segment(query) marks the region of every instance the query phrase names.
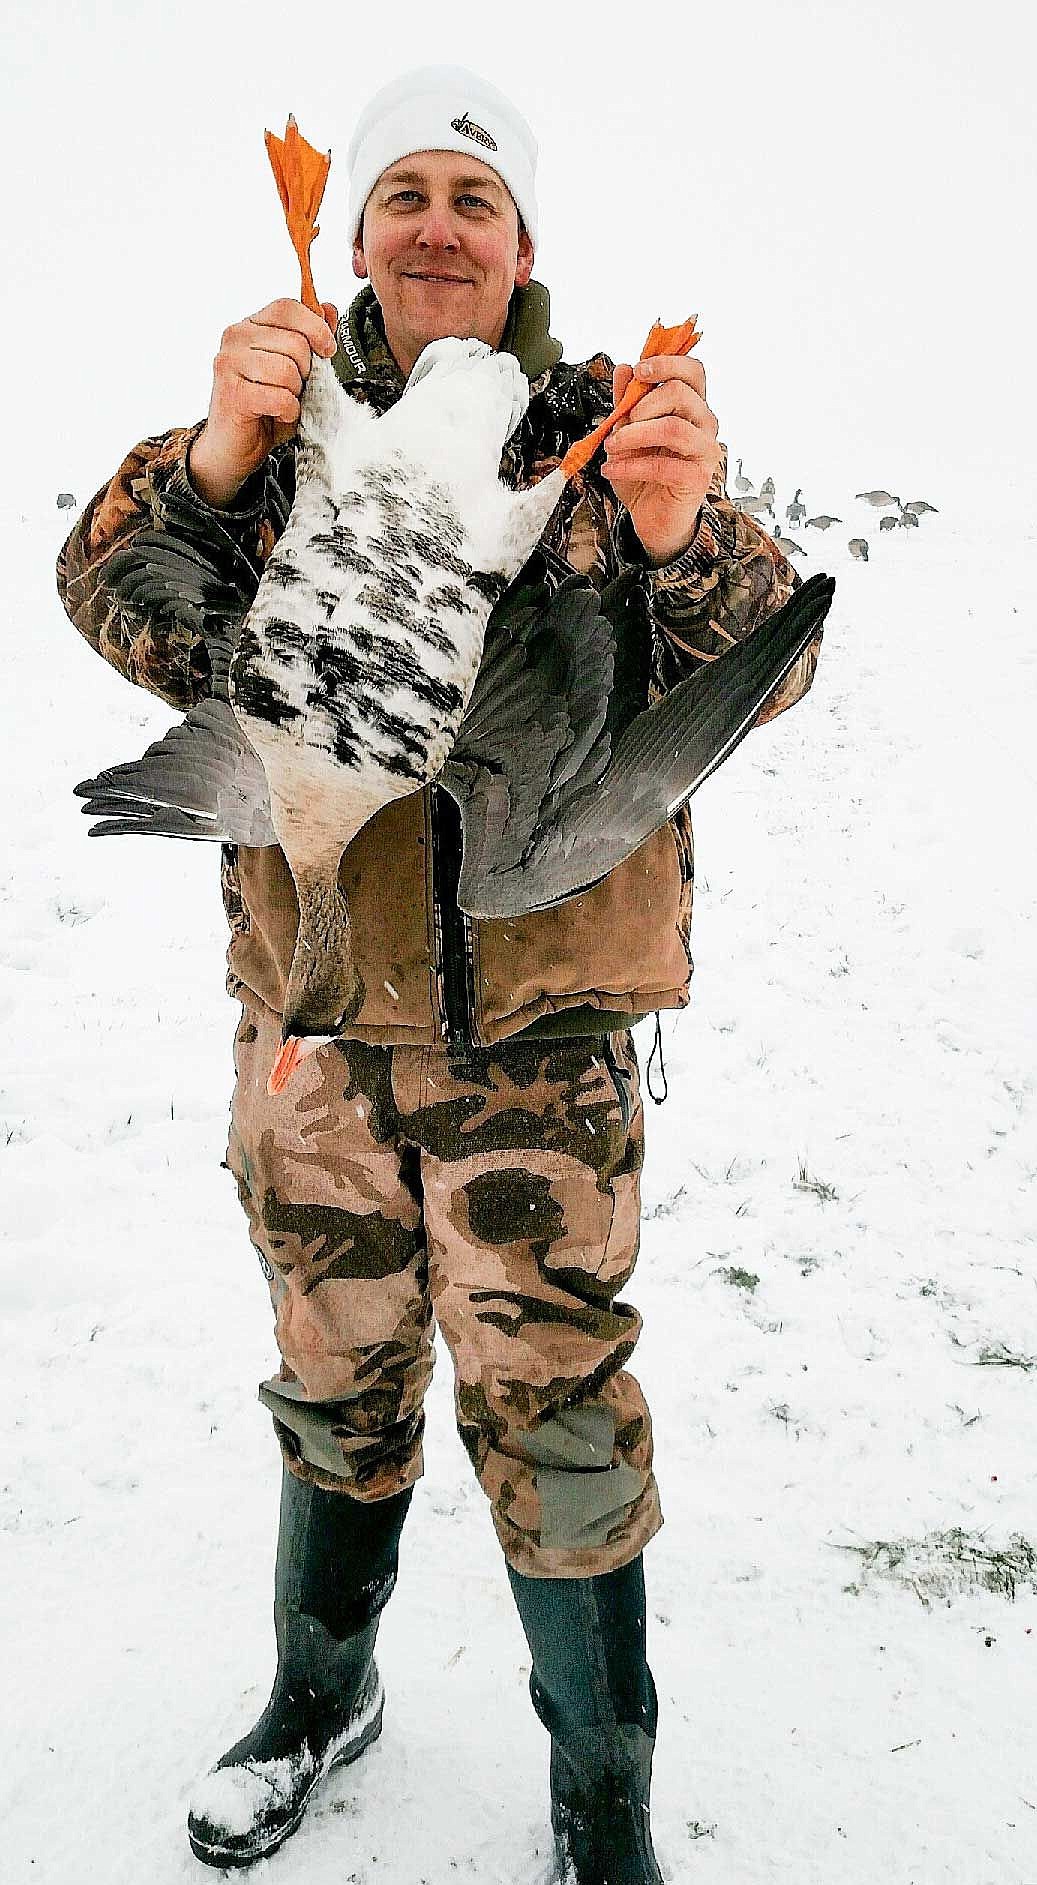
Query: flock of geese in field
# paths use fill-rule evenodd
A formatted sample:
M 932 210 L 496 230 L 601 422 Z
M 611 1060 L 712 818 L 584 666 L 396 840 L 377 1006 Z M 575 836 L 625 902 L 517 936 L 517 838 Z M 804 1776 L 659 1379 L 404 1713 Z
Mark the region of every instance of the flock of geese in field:
M 920 516 L 928 512 L 938 514 L 937 508 L 923 499 L 913 499 L 904 504 L 898 496 L 881 489 L 856 493 L 855 498 L 884 513 L 879 519 L 878 529 L 885 532 L 899 528 L 917 528 Z M 733 481 L 733 503 L 735 508 L 758 517 L 765 515 L 774 520 L 775 483 L 769 476 L 756 492 L 742 472 L 742 459 L 738 458 L 736 475 Z M 824 512 L 807 518 L 805 505 L 801 501 L 803 487 L 797 487 L 793 498 L 785 509 L 785 520 L 795 528 L 804 527 L 825 531 L 844 520 Z M 806 556 L 808 552 L 796 536 L 787 534 L 776 519 L 771 534 L 781 545 L 783 553 L 792 558 Z M 856 536 L 848 540 L 849 553 L 857 560 L 868 561 L 870 548 L 866 537 Z M 72 493 L 65 491 L 58 493 L 56 501 L 58 509 L 73 508 L 76 501 Z
M 937 508 L 922 498 L 903 503 L 899 497 L 883 489 L 855 493 L 855 498 L 884 513 L 879 519 L 878 530 L 888 531 L 898 528 L 917 528 L 920 516 L 928 512 L 937 513 Z M 737 509 L 759 517 L 765 514 L 774 519 L 775 483 L 769 476 L 756 492 L 742 472 L 742 459 L 738 457 L 732 501 Z M 807 517 L 805 505 L 801 501 L 803 487 L 797 487 L 792 501 L 786 506 L 785 520 L 795 527 L 811 527 L 824 531 L 844 520 L 825 513 Z M 780 522 L 775 521 L 771 535 L 780 542 L 783 553 L 793 558 L 809 554 L 798 539 L 783 532 Z M 850 553 L 856 560 L 869 561 L 868 539 L 856 535 L 847 542 Z

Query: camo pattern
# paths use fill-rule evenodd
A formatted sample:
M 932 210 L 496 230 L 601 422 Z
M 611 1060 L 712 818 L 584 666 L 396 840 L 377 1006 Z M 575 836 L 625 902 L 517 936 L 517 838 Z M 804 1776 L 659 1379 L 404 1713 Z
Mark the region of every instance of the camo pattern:
M 108 582 L 107 567 L 114 553 L 142 528 L 153 528 L 162 521 L 164 489 L 179 474 L 187 496 L 190 492 L 184 469 L 189 449 L 203 427 L 201 421 L 189 428 L 176 428 L 161 436 L 145 439 L 131 450 L 112 479 L 91 498 L 58 556 L 57 587 L 63 604 L 80 633 L 120 674 L 184 712 L 210 692 L 211 666 L 205 639 L 174 613 L 130 607 L 116 585 Z
M 85 507 L 59 554 L 56 586 L 74 627 L 122 674 L 183 712 L 210 691 L 211 670 L 204 639 L 173 617 L 143 611 L 107 580 L 107 567 L 115 551 L 140 529 L 171 528 L 207 553 L 221 579 L 238 586 L 242 616 L 253 601 L 265 563 L 287 520 L 295 494 L 295 442 L 276 447 L 226 510 L 214 511 L 194 492 L 187 469 L 189 450 L 203 428 L 201 422 L 141 441 Z M 721 444 L 722 456 L 701 511 L 697 536 L 680 558 L 647 574 L 657 629 L 652 688 L 654 698 L 777 612 L 802 580 L 756 519 L 735 509 L 727 494 L 727 448 Z M 586 434 L 611 410 L 612 360 L 603 351 L 579 364 L 558 361 L 531 379 L 529 409 L 502 455 L 501 477 L 520 489 L 554 470 L 571 443 Z M 568 485 L 545 542 L 599 585 L 645 558 L 627 515 L 601 471 L 601 453 Z M 335 366 L 354 397 L 383 413 L 400 397 L 405 380 L 386 343 L 378 304 L 369 285 L 357 295 L 340 324 Z M 812 681 L 820 645 L 819 636 L 757 718 L 760 725 L 801 698 Z M 352 368 L 351 355 L 364 369 L 359 378 Z
M 630 1033 L 512 1044 L 453 1057 L 448 1048 L 386 1047 L 339 1039 L 305 1058 L 280 1097 L 267 1096 L 265 1079 L 281 1038 L 277 1016 L 245 1002 L 235 1041 L 236 1076 L 227 1157 L 270 1290 L 282 1367 L 261 1389 L 290 1469 L 306 1480 L 371 1502 L 411 1486 L 422 1473 L 423 1402 L 434 1366 L 433 1330 L 438 1325 L 453 1358 L 457 1428 L 490 1506 L 507 1561 L 528 1576 L 589 1576 L 617 1568 L 634 1557 L 662 1525 L 647 1405 L 627 1365 L 642 1327 L 638 1310 L 618 1298 L 637 1262 L 643 1122 L 636 1054 Z

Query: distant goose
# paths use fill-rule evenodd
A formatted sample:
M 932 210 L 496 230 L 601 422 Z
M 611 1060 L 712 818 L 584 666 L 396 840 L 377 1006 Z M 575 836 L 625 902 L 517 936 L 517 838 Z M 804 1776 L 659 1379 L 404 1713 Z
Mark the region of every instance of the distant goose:
M 742 460 L 739 456 L 737 460 L 737 473 L 733 482 L 735 493 L 739 496 L 746 496 L 753 495 L 753 487 L 749 479 L 742 475 Z
M 808 554 L 795 538 L 787 535 L 782 531 L 780 523 L 776 523 L 774 531 L 774 540 L 779 543 L 783 553 L 801 557 Z
M 883 490 L 872 490 L 866 492 L 856 493 L 855 497 L 864 501 L 875 508 L 882 508 L 899 504 L 899 498 Z
M 881 517 L 878 525 L 880 532 L 889 532 L 901 527 L 902 518 L 889 514 Z
M 923 514 L 927 512 L 938 514 L 937 508 L 924 500 L 912 500 L 902 506 L 902 510 L 915 514 Z
M 76 501 L 73 494 L 66 491 L 57 493 L 56 504 L 59 509 L 74 508 Z
M 744 513 L 756 516 L 766 513 L 773 516 L 773 504 L 769 496 L 760 495 L 759 497 L 738 497 L 733 500 L 734 507 Z
M 869 560 L 867 539 L 862 538 L 854 538 L 849 540 L 848 547 L 851 554 L 855 559 L 865 561 Z
M 786 509 L 786 520 L 796 525 L 802 522 L 806 514 L 806 508 L 800 501 L 802 487 L 797 487 L 792 500 Z
M 911 508 L 900 505 L 899 524 L 905 528 L 919 528 L 919 515 Z
M 776 488 L 773 478 L 769 477 L 761 484 L 759 494 L 761 498 L 767 500 L 773 510 L 773 503 Z
M 806 527 L 813 527 L 825 531 L 832 525 L 844 521 L 837 517 L 826 514 L 820 514 L 806 520 Z

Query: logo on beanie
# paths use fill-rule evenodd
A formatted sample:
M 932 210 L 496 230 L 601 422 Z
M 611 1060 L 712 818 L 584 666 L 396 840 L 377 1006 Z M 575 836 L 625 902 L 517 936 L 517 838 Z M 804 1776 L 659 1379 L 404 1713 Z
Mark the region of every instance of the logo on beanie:
M 451 128 L 460 134 L 464 135 L 486 148 L 496 152 L 498 148 L 497 144 L 490 134 L 483 128 L 474 123 L 465 111 L 463 115 L 451 121 Z

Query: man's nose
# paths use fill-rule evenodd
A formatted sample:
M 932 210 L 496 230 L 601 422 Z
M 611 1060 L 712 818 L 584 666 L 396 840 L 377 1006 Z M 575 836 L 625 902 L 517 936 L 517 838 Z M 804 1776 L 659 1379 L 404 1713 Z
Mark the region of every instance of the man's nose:
M 430 204 L 421 219 L 417 239 L 419 246 L 457 250 L 460 245 L 454 218 L 449 208 L 444 205 Z

